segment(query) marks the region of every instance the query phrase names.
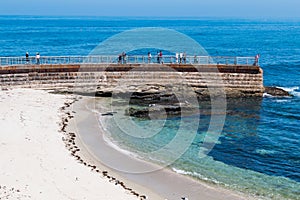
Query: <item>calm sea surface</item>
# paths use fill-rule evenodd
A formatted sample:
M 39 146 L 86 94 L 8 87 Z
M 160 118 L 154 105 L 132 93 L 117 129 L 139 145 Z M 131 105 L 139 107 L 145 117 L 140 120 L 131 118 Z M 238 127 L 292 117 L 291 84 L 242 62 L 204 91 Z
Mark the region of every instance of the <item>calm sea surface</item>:
M 255 99 L 233 100 L 228 102 L 227 113 L 224 128 L 218 142 L 205 158 L 199 158 L 199 150 L 207 132 L 210 115 L 198 115 L 186 117 L 181 126 L 187 133 L 190 129 L 189 123 L 200 119 L 199 127 L 195 138 L 186 152 L 175 162 L 170 166 L 173 170 L 210 182 L 222 185 L 242 192 L 254 194 L 275 199 L 300 199 L 300 55 L 300 21 L 216 19 L 171 19 L 131 18 L 77 17 L 70 18 L 64 17 L 44 17 L 0 16 L 0 56 L 24 56 L 26 51 L 33 55 L 39 51 L 41 56 L 62 55 L 88 55 L 99 43 L 112 36 L 123 31 L 141 27 L 161 27 L 173 29 L 189 36 L 201 44 L 211 56 L 253 56 L 260 52 L 261 56 L 260 64 L 264 71 L 264 84 L 268 86 L 276 86 L 284 88 L 295 96 L 288 98 L 275 98 L 267 95 L 261 99 Z M 156 135 L 149 139 L 134 138 L 124 133 L 112 119 L 108 118 L 107 128 L 109 137 L 122 148 L 136 153 L 156 150 L 167 144 L 176 134 L 182 119 L 178 117 L 165 120 L 163 129 Z M 143 127 L 148 125 L 149 121 L 134 119 L 135 123 Z M 159 119 L 153 123 L 161 124 Z M 206 105 L 204 101 L 199 107 Z

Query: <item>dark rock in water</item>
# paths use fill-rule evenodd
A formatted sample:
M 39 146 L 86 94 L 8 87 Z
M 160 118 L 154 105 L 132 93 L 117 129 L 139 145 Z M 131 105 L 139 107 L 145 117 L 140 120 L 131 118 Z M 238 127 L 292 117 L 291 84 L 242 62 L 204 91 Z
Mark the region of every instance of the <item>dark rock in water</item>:
M 141 109 L 131 107 L 129 108 L 125 111 L 125 115 L 136 117 L 138 118 L 142 118 L 149 119 L 149 110 L 146 108 L 139 108 Z
M 273 96 L 278 97 L 283 97 L 292 96 L 291 94 L 284 90 L 280 88 L 274 87 L 265 87 L 265 93 L 266 93 Z
M 128 108 L 125 112 L 126 115 L 139 118 L 148 119 L 158 119 L 167 117 L 171 117 L 185 115 L 190 115 L 200 112 L 196 108 L 190 105 L 181 105 L 177 104 L 171 105 L 153 105 L 155 106 L 149 105 L 149 107 L 132 107 Z
M 170 103 L 177 103 L 178 101 L 175 95 L 171 93 L 150 93 L 136 92 L 132 94 L 130 98 L 130 103 L 140 105 L 145 105 L 159 103 L 167 102 Z
M 112 92 L 110 91 L 96 91 L 95 94 L 96 97 L 112 97 Z

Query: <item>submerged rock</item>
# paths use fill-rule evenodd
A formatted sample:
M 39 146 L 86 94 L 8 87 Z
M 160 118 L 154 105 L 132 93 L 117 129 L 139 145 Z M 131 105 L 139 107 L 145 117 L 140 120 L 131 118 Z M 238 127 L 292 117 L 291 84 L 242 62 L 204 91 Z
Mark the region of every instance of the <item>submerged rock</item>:
M 286 97 L 293 96 L 290 93 L 280 88 L 274 87 L 265 87 L 265 93 L 266 93 L 273 96 L 278 97 Z
M 199 113 L 199 111 L 195 106 L 189 105 L 182 105 L 178 104 L 170 105 L 158 105 L 152 104 L 148 106 L 150 107 L 142 107 L 136 106 L 128 108 L 125 112 L 125 116 L 126 115 L 139 118 L 148 119 L 158 119 L 167 117 L 171 117 L 185 115 L 190 115 L 194 114 Z

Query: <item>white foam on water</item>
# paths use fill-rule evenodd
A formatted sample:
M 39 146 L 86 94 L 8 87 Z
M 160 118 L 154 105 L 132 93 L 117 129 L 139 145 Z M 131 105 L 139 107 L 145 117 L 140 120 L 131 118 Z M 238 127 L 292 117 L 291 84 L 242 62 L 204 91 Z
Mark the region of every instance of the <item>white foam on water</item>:
M 288 92 L 292 95 L 296 97 L 300 97 L 300 90 L 299 86 L 296 86 L 292 87 L 277 87 L 284 90 Z
M 255 153 L 262 155 L 266 155 L 275 154 L 276 152 L 277 151 L 262 149 L 257 149 L 256 148 Z
M 200 173 L 185 171 L 180 169 L 172 168 L 172 170 L 178 174 L 187 175 L 194 177 L 196 177 L 202 180 L 210 182 L 217 184 L 220 184 L 220 182 L 216 180 L 213 180 L 203 176 L 204 175 L 198 174 Z
M 277 100 L 273 100 L 277 103 L 287 103 L 292 101 L 288 99 L 275 99 Z
M 124 149 L 120 147 L 116 144 L 109 138 L 104 134 L 106 133 L 103 133 L 103 140 L 111 147 L 121 153 L 128 156 L 132 157 L 136 159 L 139 159 L 139 156 L 138 155 L 134 153 Z
M 299 86 L 296 86 L 292 87 L 275 87 L 281 89 L 287 92 L 295 97 L 300 97 L 300 88 Z M 268 98 L 275 98 L 277 97 L 270 95 L 272 94 L 264 93 L 263 92 L 263 97 Z M 275 101 L 278 102 L 284 102 L 286 101 L 282 101 L 278 100 L 280 101 Z M 287 98 L 289 98 L 288 96 Z
M 298 86 L 293 86 L 295 87 L 277 87 L 284 90 L 288 92 L 293 92 L 300 89 L 299 88 Z
M 269 98 L 273 97 L 273 96 L 267 93 L 263 93 L 263 97 Z
M 293 94 L 292 95 L 296 97 L 300 97 L 300 92 L 296 91 L 295 91 L 291 93 Z

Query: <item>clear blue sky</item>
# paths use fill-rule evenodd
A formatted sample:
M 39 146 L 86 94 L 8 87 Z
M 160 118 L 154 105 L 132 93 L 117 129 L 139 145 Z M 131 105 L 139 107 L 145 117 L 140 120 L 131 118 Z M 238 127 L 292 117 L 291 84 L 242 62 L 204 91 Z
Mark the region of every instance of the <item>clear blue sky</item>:
M 300 0 L 1 0 L 0 15 L 46 15 L 91 16 L 166 16 L 189 17 L 222 17 L 261 18 L 300 18 Z

